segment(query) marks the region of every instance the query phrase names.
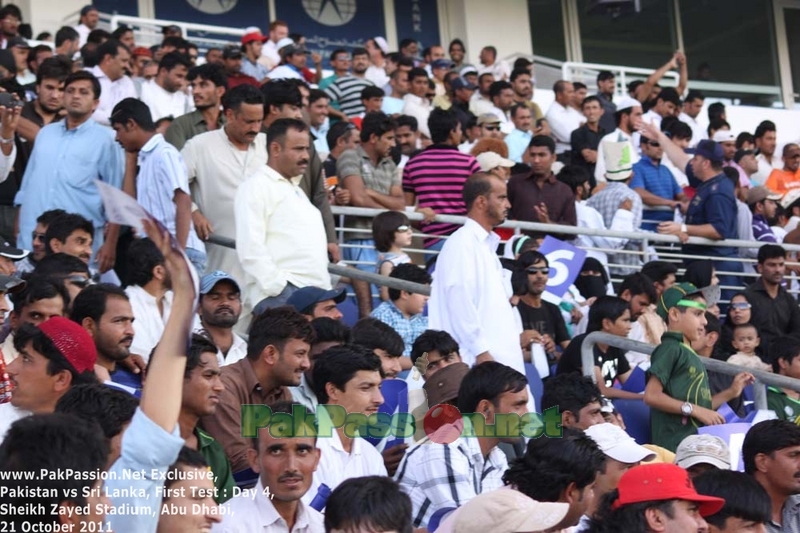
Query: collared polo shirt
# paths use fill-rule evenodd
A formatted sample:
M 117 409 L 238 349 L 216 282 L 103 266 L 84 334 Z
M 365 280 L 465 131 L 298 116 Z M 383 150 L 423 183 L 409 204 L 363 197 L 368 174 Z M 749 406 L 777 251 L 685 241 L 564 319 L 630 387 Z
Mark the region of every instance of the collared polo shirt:
M 510 219 L 535 222 L 539 221 L 533 208 L 543 203 L 547 206 L 550 220 L 554 223 L 576 226 L 577 222 L 574 194 L 568 186 L 556 179 L 555 175 L 551 173 L 543 182 L 540 188 L 532 172 L 527 174 L 520 174 L 512 176 L 508 183 L 508 198 L 511 204 Z
M 212 437 L 207 433 L 198 427 L 196 427 L 194 432 L 198 443 L 198 450 L 205 459 L 214 475 L 214 483 L 216 490 L 215 502 L 219 503 L 223 503 L 228 500 L 233 496 L 233 488 L 235 485 L 230 464 L 221 445 Z
M 696 225 L 711 224 L 717 231 L 723 239 L 738 239 L 737 216 L 738 210 L 736 205 L 733 184 L 724 174 L 720 174 L 700 184 L 696 191 L 695 195 L 690 203 L 686 214 L 685 221 L 687 225 Z M 738 249 L 731 247 L 709 246 L 690 244 L 683 244 L 682 249 L 684 254 L 699 256 L 726 257 L 738 257 Z
M 642 188 L 658 197 L 671 200 L 683 192 L 669 169 L 662 164 L 654 164 L 650 158 L 644 157 L 632 166 L 634 174 L 629 185 L 630 189 Z M 642 229 L 655 231 L 659 222 L 673 220 L 674 214 L 669 211 L 650 210 L 645 208 L 643 212 L 644 219 L 659 221 L 655 223 L 642 223 Z
M 209 131 L 208 125 L 201 111 L 196 110 L 176 118 L 170 125 L 164 135 L 166 141 L 173 145 L 178 151 L 182 150 L 188 140 L 196 136 Z M 221 129 L 225 123 L 224 113 L 220 113 L 217 122 L 217 129 Z
M 363 181 L 365 188 L 373 190 L 382 194 L 389 195 L 392 188 L 396 186 L 401 186 L 401 180 L 395 163 L 390 157 L 382 158 L 376 166 L 362 147 L 358 145 L 356 149 L 344 151 L 336 161 L 336 168 L 340 183 L 344 184 L 345 178 L 351 176 L 360 176 Z M 345 227 L 371 231 L 367 232 L 345 233 L 345 240 L 359 240 L 371 238 L 372 219 L 365 217 L 345 217 Z

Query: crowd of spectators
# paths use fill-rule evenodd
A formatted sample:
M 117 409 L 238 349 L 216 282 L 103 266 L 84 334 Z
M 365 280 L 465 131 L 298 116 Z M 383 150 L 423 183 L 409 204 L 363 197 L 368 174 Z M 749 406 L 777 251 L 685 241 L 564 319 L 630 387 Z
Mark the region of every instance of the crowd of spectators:
M 162 43 L 144 48 L 131 28 L 100 29 L 97 8 L 83 7 L 79 25 L 38 37 L 53 43 L 31 47 L 20 33 L 21 12 L 13 4 L 0 8 L 0 91 L 12 96 L 0 108 L 0 519 L 9 531 L 224 532 L 379 532 L 664 531 L 796 531 L 800 526 L 800 391 L 769 386 L 766 397 L 773 419 L 754 424 L 743 439 L 741 473 L 725 441 L 705 430 L 752 414 L 749 389 L 761 371 L 800 379 L 800 307 L 791 292 L 794 255 L 780 245 L 800 242 L 800 147 L 790 142 L 777 158 L 776 125 L 764 120 L 752 134 L 733 130 L 719 104 L 708 105 L 709 128 L 699 126 L 705 96 L 687 85 L 687 56 L 678 51 L 646 80 L 630 84 L 620 99 L 614 73 L 599 72 L 595 87 L 560 79 L 553 86 L 555 101 L 545 113 L 534 101 L 534 63 L 521 57 L 510 66 L 486 45 L 472 65 L 462 40 L 424 48 L 405 38 L 394 53 L 383 36 L 330 54 L 331 75 L 323 75 L 323 59 L 281 20 L 271 21 L 267 35 L 248 27 L 239 44 L 199 51 L 175 26 L 165 27 Z M 548 293 L 552 265 L 539 248 L 547 235 L 590 250 L 564 295 Z M 129 195 L 153 217 L 142 232 L 120 225 L 95 184 L 98 180 Z M 594 331 L 657 345 L 651 356 L 595 343 L 592 368 L 584 368 L 581 348 Z M 526 420 L 545 412 L 539 439 L 499 429 L 507 420 Z M 375 431 L 377 416 L 411 416 L 412 434 Z M 513 234 L 501 226 L 507 219 L 551 225 L 552 231 Z M 646 231 L 676 236 L 673 246 L 641 252 Z M 380 209 L 374 217 L 347 214 L 339 231 L 331 206 Z M 735 376 L 706 370 L 703 357 L 739 365 Z M 391 285 L 378 288 L 361 279 L 357 269 L 390 278 Z M 752 249 L 710 244 L 693 238 L 752 241 Z M 580 234 L 571 229 L 615 230 L 632 237 Z M 678 87 L 660 86 L 665 72 L 680 72 Z M 347 264 L 353 277 L 330 275 L 331 263 Z M 755 259 L 755 282 L 744 276 L 743 257 Z M 462 225 L 440 215 L 466 217 Z M 683 264 L 667 260 L 679 250 Z

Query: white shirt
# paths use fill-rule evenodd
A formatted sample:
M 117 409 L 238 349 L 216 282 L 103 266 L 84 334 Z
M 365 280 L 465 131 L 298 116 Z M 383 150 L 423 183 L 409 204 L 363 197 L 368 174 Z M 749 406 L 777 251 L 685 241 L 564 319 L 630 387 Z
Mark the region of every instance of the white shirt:
M 662 116 L 657 113 L 652 109 L 643 114 L 642 119 L 643 123 L 652 124 L 656 125 L 660 131 L 662 120 L 663 120 Z
M 137 191 L 137 201 L 152 215 L 163 224 L 170 233 L 177 238 L 177 209 L 174 198 L 178 190 L 190 195 L 187 173 L 182 157 L 175 147 L 164 139 L 163 134 L 155 134 L 141 149 L 138 156 L 139 172 L 136 179 Z M 205 253 L 205 246 L 196 233 L 190 218 L 189 223 L 189 230 L 185 247 Z
M 272 68 L 280 64 L 281 59 L 275 42 L 269 40 L 264 43 L 261 53 L 262 58 L 266 58 L 268 66 Z
M 241 337 L 235 333 L 233 333 L 233 342 L 226 355 L 218 348 L 217 355 L 218 363 L 220 367 L 238 362 L 246 357 L 247 353 L 247 342 Z
M 365 74 L 366 78 L 371 81 L 378 87 L 382 87 L 390 82 L 390 77 L 386 73 L 384 67 L 378 67 L 371 64 L 368 68 Z
M 369 476 L 388 476 L 381 453 L 364 438 L 352 438 L 352 447 L 349 453 L 344 450 L 338 430 L 332 428 L 330 437 L 324 436 L 317 436 L 317 447 L 321 452 L 320 460 L 310 489 L 302 498 L 302 502 L 309 506 L 316 495 L 321 484 L 326 484 L 332 491 L 344 481 L 351 478 Z M 326 411 L 322 416 L 328 416 Z
M 298 71 L 291 67 L 287 65 L 280 65 L 269 71 L 267 76 L 270 80 L 289 79 L 296 79 L 303 80 L 303 76 Z
M 409 93 L 403 96 L 403 105 L 402 114 L 412 116 L 417 119 L 418 125 L 418 130 L 426 137 L 430 139 L 431 135 L 428 125 L 428 118 L 433 108 L 431 103 L 425 98 L 419 97 Z
M 239 185 L 249 176 L 265 166 L 267 161 L 266 135 L 260 132 L 245 152 L 230 143 L 224 127 L 198 135 L 188 141 L 181 152 L 187 169 L 189 183 L 193 201 L 202 214 L 209 220 L 216 235 L 231 239 L 235 239 L 234 208 L 234 198 Z M 239 282 L 243 283 L 244 273 L 239 262 L 236 251 L 227 247 L 207 243 L 207 271 L 223 270 Z
M 512 294 L 510 281 L 505 278 L 502 266 L 496 253 L 500 238 L 496 233 L 487 231 L 471 218 L 447 239 L 437 261 L 428 308 L 430 329 L 444 330 L 450 333 L 461 347 L 460 353 L 464 362 L 472 366 L 479 354 L 488 351 L 496 361 L 516 369 L 524 374 L 524 364 L 519 339 L 522 330 L 516 324 L 513 309 L 509 301 Z
M 135 320 L 133 324 L 135 333 L 130 352 L 139 355 L 147 362 L 149 359 L 151 352 L 162 336 L 166 322 L 169 317 L 171 308 L 173 295 L 172 291 L 168 291 L 161 300 L 164 312 L 159 312 L 157 299 L 140 286 L 130 285 L 124 289 L 129 298 Z
M 79 35 L 79 46 L 82 47 L 86 44 L 89 35 L 92 30 L 83 24 L 76 25 L 74 28 Z
M 195 109 L 192 98 L 186 93 L 180 90 L 173 93 L 168 92 L 156 83 L 155 78 L 142 84 L 141 93 L 141 100 L 149 106 L 153 120 L 157 121 L 162 118 L 170 116 L 176 118 L 192 111 Z
M 556 142 L 556 154 L 560 154 L 571 150 L 571 136 L 572 132 L 580 127 L 585 118 L 582 114 L 570 106 L 564 106 L 559 103 L 554 101 L 549 108 L 545 116 Z
M 2 443 L 8 431 L 13 423 L 32 414 L 31 412 L 18 408 L 9 403 L 0 404 L 0 444 Z
M 479 76 L 485 73 L 492 73 L 496 81 L 504 80 L 508 79 L 511 73 L 509 65 L 503 61 L 497 60 L 493 65 L 481 65 L 478 69 L 478 74 Z
M 212 526 L 212 533 L 249 533 L 253 532 L 268 533 L 324 533 L 324 518 L 322 514 L 299 501 L 294 527 L 290 531 L 287 524 L 274 507 L 270 498 L 260 479 L 254 489 L 247 491 L 223 504 L 223 519 L 221 523 L 217 523 Z
M 327 240 L 321 214 L 298 185 L 302 176 L 286 179 L 275 170 L 266 165 L 240 185 L 236 193 L 234 204 L 236 251 L 245 274 L 245 299 L 253 305 L 267 297 L 276 296 L 290 283 L 298 287 L 314 286 L 330 290 L 330 276 L 328 272 Z
M 585 201 L 575 201 L 578 227 L 597 229 L 610 229 L 616 231 L 633 232 L 634 215 L 632 211 L 619 208 L 614 215 L 611 228 L 606 228 L 602 215 L 595 209 L 587 205 Z M 602 248 L 608 250 L 615 250 L 620 249 L 627 244 L 628 239 L 585 234 L 576 235 L 575 245 L 582 248 Z M 608 258 L 605 252 L 587 249 L 587 255 L 598 259 L 608 272 Z
M 782 162 L 781 158 L 774 154 L 772 157 L 772 163 L 768 162 L 763 153 L 759 153 L 756 157 L 758 165 L 758 171 L 754 174 L 750 176 L 750 179 L 758 185 L 764 185 L 773 169 L 782 169 Z
M 632 136 L 625 133 L 621 129 L 617 128 L 614 132 L 608 134 L 602 138 L 598 146 L 597 155 L 597 161 L 595 171 L 595 178 L 598 183 L 607 181 L 605 176 L 606 168 L 606 164 L 604 158 L 604 152 L 602 146 L 603 142 L 620 142 L 627 141 L 631 146 L 631 166 L 639 161 L 640 157 L 639 153 L 634 144 Z
M 92 115 L 92 119 L 103 125 L 107 126 L 111 125 L 109 119 L 115 106 L 124 99 L 129 97 L 134 98 L 138 98 L 137 90 L 133 82 L 129 76 L 124 76 L 112 82 L 109 78 L 98 65 L 88 70 L 97 78 L 100 83 L 101 89 L 100 97 L 98 106 Z
M 477 91 L 471 96 L 469 108 L 471 113 L 473 113 L 477 118 L 484 114 L 491 113 L 494 106 L 492 101 L 484 97 Z
M 691 117 L 684 112 L 681 112 L 679 116 L 679 120 L 689 125 L 692 131 L 692 138 L 690 142 L 690 147 L 695 147 L 701 140 L 708 139 L 707 130 L 698 123 L 696 119 Z

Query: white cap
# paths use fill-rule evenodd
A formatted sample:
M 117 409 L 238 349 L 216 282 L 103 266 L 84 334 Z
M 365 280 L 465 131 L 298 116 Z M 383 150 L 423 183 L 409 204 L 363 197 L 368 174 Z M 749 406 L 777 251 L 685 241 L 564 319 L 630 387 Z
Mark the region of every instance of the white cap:
M 549 530 L 560 524 L 569 511 L 569 504 L 557 502 L 538 502 L 516 490 L 508 488 L 501 488 L 477 496 L 449 515 L 439 526 L 436 533 L 511 533 L 544 531 Z
M 510 168 L 514 166 L 515 162 L 509 159 L 504 158 L 495 152 L 483 152 L 476 157 L 482 171 L 486 172 L 499 166 Z
M 685 469 L 698 464 L 710 464 L 720 469 L 731 470 L 731 462 L 730 451 L 724 440 L 717 436 L 705 434 L 698 434 L 686 437 L 679 445 L 676 451 L 675 464 Z
M 278 51 L 279 50 L 285 47 L 285 46 L 294 45 L 295 43 L 291 38 L 287 37 L 281 39 L 276 43 L 276 47 Z
M 782 207 L 786 209 L 794 203 L 800 198 L 800 189 L 791 189 L 784 195 L 780 202 Z
M 604 423 L 594 425 L 586 429 L 585 432 L 607 456 L 622 463 L 633 464 L 652 459 L 656 456 L 652 451 L 640 445 L 621 428 L 611 423 Z
M 729 130 L 717 130 L 714 134 L 712 140 L 718 143 L 725 142 L 735 142 L 737 138 L 736 134 Z
M 385 38 L 380 36 L 376 37 L 373 37 L 373 40 L 378 47 L 384 54 L 388 54 L 389 50 L 388 44 Z
M 466 75 L 471 73 L 477 75 L 478 71 L 476 67 L 472 65 L 464 65 L 459 72 L 460 76 L 463 77 Z
M 616 105 L 617 111 L 621 111 L 627 109 L 635 107 L 641 107 L 642 103 L 636 99 L 626 96 L 621 99 Z

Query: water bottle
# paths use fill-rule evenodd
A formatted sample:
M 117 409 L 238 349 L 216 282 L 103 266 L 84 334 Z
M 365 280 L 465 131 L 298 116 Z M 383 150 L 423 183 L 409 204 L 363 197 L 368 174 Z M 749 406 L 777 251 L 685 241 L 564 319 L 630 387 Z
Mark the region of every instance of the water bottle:
M 327 501 L 332 491 L 327 485 L 323 483 L 318 488 L 317 493 L 311 502 L 309 506 L 319 512 L 323 512 Z

